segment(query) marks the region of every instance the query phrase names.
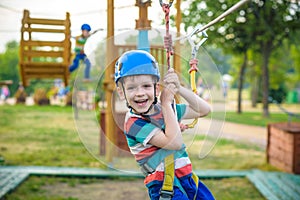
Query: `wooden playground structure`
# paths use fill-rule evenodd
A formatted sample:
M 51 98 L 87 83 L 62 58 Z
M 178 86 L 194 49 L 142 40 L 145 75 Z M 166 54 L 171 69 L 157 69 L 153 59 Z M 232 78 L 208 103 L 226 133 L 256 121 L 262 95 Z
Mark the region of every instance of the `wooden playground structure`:
M 68 85 L 69 70 L 68 69 L 70 62 L 71 55 L 70 28 L 71 24 L 70 19 L 70 14 L 66 13 L 66 19 L 50 19 L 34 18 L 30 17 L 30 13 L 28 10 L 24 10 L 22 22 L 20 46 L 20 59 L 19 63 L 22 81 L 25 87 L 29 85 L 31 79 L 35 78 L 39 79 L 52 78 L 60 78 L 64 80 L 65 85 Z M 61 38 L 61 40 L 56 40 L 48 41 L 49 34 L 55 34 L 56 38 Z M 34 37 L 36 33 L 44 33 L 44 37 L 38 39 Z

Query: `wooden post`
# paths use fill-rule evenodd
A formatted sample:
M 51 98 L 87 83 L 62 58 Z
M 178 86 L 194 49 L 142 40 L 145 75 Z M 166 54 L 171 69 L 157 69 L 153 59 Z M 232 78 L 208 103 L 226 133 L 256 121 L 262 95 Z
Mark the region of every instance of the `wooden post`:
M 106 100 L 107 106 L 105 116 L 105 134 L 107 138 L 106 143 L 106 155 L 105 155 L 107 163 L 111 164 L 116 151 L 115 152 L 114 145 L 116 142 L 117 137 L 116 134 L 116 124 L 115 124 L 112 112 L 112 107 L 114 106 L 112 103 L 114 84 L 113 76 L 114 72 L 114 62 L 112 62 L 114 59 L 114 37 L 113 39 L 114 33 L 114 0 L 107 0 L 107 34 L 106 53 L 107 51 L 106 60 L 106 68 L 104 84 L 104 88 L 106 92 Z
M 151 7 L 151 3 L 152 2 L 148 1 L 144 3 L 143 3 L 139 0 L 137 0 L 135 5 L 139 7 L 139 19 L 136 20 L 136 29 L 141 30 L 139 29 L 147 30 L 151 29 L 151 20 L 148 20 L 148 10 L 147 10 L 150 5 Z
M 179 75 L 181 74 L 181 70 L 180 66 L 181 66 L 180 60 L 181 60 L 180 56 L 181 56 L 180 46 L 180 42 L 179 40 L 175 42 L 174 51 L 174 69 Z M 179 37 L 180 35 L 180 31 L 181 17 L 181 10 L 180 8 L 181 0 L 177 0 L 175 5 L 177 12 L 176 16 L 175 17 L 176 33 L 176 37 Z M 180 97 L 181 96 L 177 95 L 175 97 L 176 102 L 179 103 L 180 103 Z M 179 78 L 181 78 L 180 75 Z
M 180 41 L 176 41 L 175 44 L 174 53 L 175 51 L 174 60 L 174 70 L 179 74 L 181 74 L 180 63 Z M 180 27 L 182 18 L 181 14 L 180 3 L 181 5 L 181 0 L 177 0 L 175 5 L 176 7 L 177 13 L 175 19 L 177 33 L 177 37 L 181 36 L 180 35 Z
M 23 86 L 25 87 L 28 86 L 28 82 L 25 76 L 25 71 L 23 66 L 24 54 L 23 55 L 24 49 L 24 41 L 25 27 L 29 17 L 29 12 L 28 10 L 24 10 L 23 15 L 21 31 L 21 38 L 19 52 L 19 61 L 21 76 L 23 82 Z
M 66 15 L 65 28 L 65 32 L 64 47 L 64 51 L 63 62 L 65 66 L 64 77 L 64 81 L 66 87 L 68 84 L 69 73 L 69 69 L 71 54 L 71 44 L 70 40 L 71 36 L 70 26 L 71 28 L 70 15 L 67 11 Z
M 149 1 L 148 1 L 144 3 L 139 0 L 137 0 L 135 5 L 139 7 L 139 19 L 136 20 L 136 29 L 140 31 L 139 32 L 137 48 L 140 49 L 150 52 L 150 46 L 148 38 L 148 30 L 152 29 L 151 28 L 151 20 L 148 20 L 148 7 L 151 6 L 151 2 Z

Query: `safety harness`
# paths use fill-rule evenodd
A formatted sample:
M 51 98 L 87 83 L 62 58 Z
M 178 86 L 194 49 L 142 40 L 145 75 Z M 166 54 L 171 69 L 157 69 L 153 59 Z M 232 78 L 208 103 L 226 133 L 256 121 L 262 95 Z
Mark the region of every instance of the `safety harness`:
M 183 145 L 181 149 L 174 151 L 176 150 L 161 149 L 157 150 L 146 162 L 142 164 L 140 164 L 142 173 L 146 176 L 147 176 L 155 172 L 156 168 L 163 162 L 164 162 L 164 178 L 163 185 L 160 192 L 160 200 L 169 200 L 173 198 L 174 192 L 173 188 L 176 186 L 187 196 L 187 195 L 181 184 L 179 180 L 175 175 L 175 160 L 185 154 L 186 154 L 185 149 L 185 145 Z M 152 119 L 147 115 L 142 115 L 143 118 L 150 123 L 152 123 L 163 131 L 164 131 L 163 127 L 156 121 Z M 198 188 L 198 184 L 199 180 L 197 175 L 193 173 L 192 177 L 196 185 L 196 192 L 194 196 L 194 199 L 196 199 Z

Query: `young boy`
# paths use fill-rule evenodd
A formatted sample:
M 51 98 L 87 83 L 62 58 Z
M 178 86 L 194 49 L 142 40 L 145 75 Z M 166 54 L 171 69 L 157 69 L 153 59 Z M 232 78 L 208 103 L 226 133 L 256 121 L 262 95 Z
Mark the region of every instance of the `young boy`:
M 85 64 L 84 78 L 86 82 L 87 81 L 90 80 L 90 70 L 91 64 L 89 60 L 84 52 L 84 46 L 87 40 L 91 35 L 95 34 L 98 30 L 97 30 L 90 34 L 91 28 L 89 24 L 84 24 L 81 26 L 82 34 L 76 37 L 71 37 L 74 38 L 76 40 L 75 49 L 74 49 L 76 56 L 73 61 L 73 64 L 69 67 L 69 71 L 72 72 L 78 68 L 80 60 L 83 60 Z
M 181 86 L 177 75 L 172 68 L 167 73 L 162 82 L 163 89 L 160 95 L 160 103 L 158 103 L 157 98 L 159 94 L 159 82 L 160 76 L 157 62 L 154 57 L 145 51 L 139 50 L 133 50 L 125 53 L 117 60 L 115 67 L 115 81 L 117 85 L 117 90 L 121 99 L 126 100 L 128 108 L 130 109 L 125 118 L 124 130 L 130 150 L 146 177 L 144 182 L 148 190 L 149 195 L 152 200 L 172 199 L 174 200 L 215 199 L 208 188 L 193 175 L 191 162 L 186 152 L 181 133 L 179 122 L 183 119 L 189 119 L 201 117 L 207 115 L 210 111 L 210 106 L 202 99 L 189 90 Z M 188 105 L 182 104 L 173 105 L 174 97 L 175 93 L 181 95 L 188 103 Z M 169 172 L 170 166 L 174 177 L 169 176 Z

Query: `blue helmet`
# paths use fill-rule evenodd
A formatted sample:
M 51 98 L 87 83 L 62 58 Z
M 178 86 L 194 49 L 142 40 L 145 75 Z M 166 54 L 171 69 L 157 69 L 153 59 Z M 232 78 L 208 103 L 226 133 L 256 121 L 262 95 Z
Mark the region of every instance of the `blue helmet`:
M 91 31 L 91 28 L 89 24 L 84 24 L 81 26 L 81 30 L 84 30 Z
M 159 69 L 158 68 L 158 64 L 154 57 L 149 53 L 147 51 L 141 50 L 130 50 L 132 51 L 128 51 L 121 55 L 115 65 L 115 83 L 117 83 L 118 82 L 120 78 L 128 76 L 137 75 L 152 75 L 156 77 L 158 81 L 160 77 Z

